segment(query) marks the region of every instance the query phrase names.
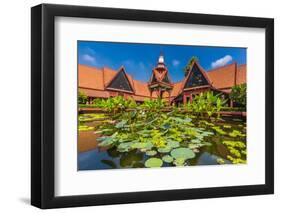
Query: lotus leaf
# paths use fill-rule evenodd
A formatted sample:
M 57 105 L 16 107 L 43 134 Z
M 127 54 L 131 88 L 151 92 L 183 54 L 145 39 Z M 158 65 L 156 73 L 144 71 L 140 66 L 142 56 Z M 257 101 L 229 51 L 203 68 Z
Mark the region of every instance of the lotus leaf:
M 201 150 L 194 148 L 196 149 L 192 149 L 193 152 L 195 153 L 199 153 L 200 151 Z
M 191 149 L 196 149 L 201 147 L 201 145 L 199 144 L 190 144 L 187 146 Z
M 192 121 L 192 119 L 190 118 L 185 118 L 183 121 L 188 123 Z
M 153 147 L 152 143 L 148 142 L 136 142 L 131 145 L 132 149 L 151 149 Z
M 230 147 L 234 147 L 242 149 L 247 147 L 246 146 L 245 143 L 244 143 L 240 141 L 223 141 L 222 143 L 227 146 Z
M 164 147 L 158 148 L 158 152 L 162 153 L 166 153 L 170 152 L 172 148 L 168 146 Z
M 229 150 L 232 155 L 238 158 L 241 158 L 241 154 L 240 151 L 232 147 L 228 147 Z
M 92 127 L 84 125 L 80 125 L 79 127 L 79 131 L 89 131 L 94 129 L 94 127 Z
M 177 141 L 168 140 L 167 145 L 168 146 L 172 148 L 178 148 L 180 145 L 181 144 Z
M 207 146 L 211 146 L 213 144 L 209 142 L 203 142 L 203 145 Z
M 218 164 L 224 164 L 226 162 L 221 158 L 219 158 L 216 160 Z
M 149 168 L 160 167 L 163 165 L 163 161 L 161 159 L 157 158 L 149 158 L 149 159 L 145 161 L 145 166 Z
M 122 128 L 126 125 L 124 124 L 127 124 L 127 120 L 123 120 L 119 122 L 114 126 L 117 128 Z
M 104 140 L 101 140 L 103 141 L 99 143 L 98 146 L 104 147 L 112 145 L 115 141 L 113 138 L 114 137 L 108 137 L 104 138 Z
M 213 132 L 203 131 L 201 135 L 203 136 L 207 136 L 214 135 L 214 133 Z
M 173 157 L 172 157 L 169 155 L 164 155 L 162 158 L 163 161 L 167 163 L 169 163 L 173 162 Z
M 120 143 L 117 148 L 118 151 L 121 152 L 128 152 L 130 150 L 133 143 L 134 142 L 129 142 L 127 143 Z
M 212 127 L 216 132 L 222 135 L 228 134 L 226 132 L 219 127 L 217 126 L 213 127 Z
M 146 150 L 146 155 L 151 156 L 153 156 L 157 154 L 158 153 L 154 150 L 148 150 L 147 152 Z
M 246 150 L 242 150 L 241 153 L 245 155 L 247 155 L 247 151 Z
M 191 142 L 194 143 L 201 143 L 201 140 L 197 139 L 192 139 Z
M 185 148 L 181 147 L 183 148 L 178 148 L 171 151 L 171 156 L 175 158 L 176 159 L 181 159 L 179 158 L 186 159 L 191 159 L 195 157 L 195 156 L 194 152 L 190 149 L 189 148 Z
M 175 166 L 184 166 L 185 164 L 185 159 L 183 158 L 178 158 L 174 160 L 173 163 Z
M 241 132 L 237 130 L 233 130 L 230 134 L 229 132 L 229 136 L 233 137 L 237 137 L 237 136 L 241 137 L 245 137 L 246 135 L 241 133 Z

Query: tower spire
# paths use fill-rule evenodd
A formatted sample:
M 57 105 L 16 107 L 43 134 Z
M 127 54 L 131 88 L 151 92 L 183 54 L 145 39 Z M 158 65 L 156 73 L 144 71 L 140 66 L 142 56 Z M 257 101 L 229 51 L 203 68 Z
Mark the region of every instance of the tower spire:
M 164 58 L 163 52 L 161 49 L 160 54 L 158 60 L 158 62 L 157 67 L 164 68 L 165 67 Z

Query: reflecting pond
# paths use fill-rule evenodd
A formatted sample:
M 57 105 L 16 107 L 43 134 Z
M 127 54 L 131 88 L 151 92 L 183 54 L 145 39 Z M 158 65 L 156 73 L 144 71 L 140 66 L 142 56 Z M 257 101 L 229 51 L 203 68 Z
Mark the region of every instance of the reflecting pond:
M 78 159 L 78 170 L 91 170 L 106 169 L 129 168 L 161 167 L 182 166 L 209 165 L 232 164 L 245 164 L 247 156 L 246 147 L 246 120 L 229 117 L 215 118 L 199 118 L 195 116 L 176 113 L 178 114 L 161 113 L 160 118 L 154 122 L 155 118 L 145 118 L 147 122 L 145 126 L 141 126 L 142 119 L 141 115 L 133 121 L 124 115 L 115 118 L 109 115 L 108 114 L 84 114 L 79 116 Z

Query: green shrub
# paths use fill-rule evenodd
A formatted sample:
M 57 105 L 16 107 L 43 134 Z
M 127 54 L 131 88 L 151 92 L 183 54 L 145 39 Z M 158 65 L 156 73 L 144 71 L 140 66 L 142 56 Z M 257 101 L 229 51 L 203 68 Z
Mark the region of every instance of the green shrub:
M 123 111 L 130 108 L 134 108 L 138 106 L 137 105 L 135 101 L 131 98 L 125 99 L 124 97 L 120 96 L 115 96 L 117 97 L 112 97 L 105 99 L 95 99 L 92 105 L 92 107 L 102 108 L 109 112 L 114 112 L 114 113 Z
M 209 92 L 201 93 L 193 98 L 192 103 L 187 103 L 186 106 L 187 110 L 201 114 L 201 116 L 205 116 L 203 115 L 207 114 L 209 118 L 215 114 L 219 115 L 219 113 L 225 104 L 227 100 L 220 98 L 220 94 L 214 95 L 215 94 L 211 91 L 207 91 Z
M 247 97 L 246 90 L 247 92 L 247 86 L 246 84 L 242 84 L 240 85 L 239 85 L 232 87 L 232 90 L 229 97 L 230 97 L 230 98 L 233 102 L 238 104 L 238 105 L 242 107 L 246 107 Z
M 187 65 L 185 66 L 183 70 L 184 70 L 185 77 L 186 76 L 188 75 L 191 68 L 192 63 L 195 61 L 199 61 L 198 57 L 196 56 L 192 56 L 187 63 Z
M 78 103 L 81 104 L 86 104 L 87 100 L 87 96 L 81 91 L 79 91 L 78 94 Z
M 166 106 L 167 102 L 166 104 L 165 100 L 159 98 L 157 99 L 146 99 L 140 106 L 141 108 L 146 109 L 153 111 L 155 111 L 163 109 Z

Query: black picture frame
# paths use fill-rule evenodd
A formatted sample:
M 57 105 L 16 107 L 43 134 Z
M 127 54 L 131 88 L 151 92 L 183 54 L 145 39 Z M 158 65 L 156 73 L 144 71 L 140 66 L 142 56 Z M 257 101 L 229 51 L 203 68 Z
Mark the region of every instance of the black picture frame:
M 148 202 L 176 200 L 188 199 L 210 198 L 267 194 L 274 194 L 274 20 L 269 18 L 262 18 L 200 14 L 156 11 L 105 8 L 99 7 L 75 6 L 42 4 L 31 8 L 31 103 L 31 204 L 43 209 L 52 208 L 114 204 Z M 259 185 L 232 186 L 208 188 L 153 191 L 122 193 L 65 196 L 57 197 L 54 195 L 55 183 L 54 157 L 55 121 L 55 88 L 54 81 L 55 75 L 54 62 L 55 58 L 54 33 L 54 24 L 55 18 L 60 16 L 69 17 L 92 18 L 154 22 L 161 22 L 191 24 L 246 27 L 255 28 L 261 28 L 265 29 L 266 35 L 265 61 L 266 108 L 265 112 L 266 116 L 265 159 L 265 184 Z

